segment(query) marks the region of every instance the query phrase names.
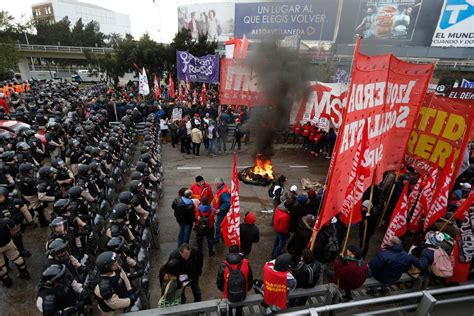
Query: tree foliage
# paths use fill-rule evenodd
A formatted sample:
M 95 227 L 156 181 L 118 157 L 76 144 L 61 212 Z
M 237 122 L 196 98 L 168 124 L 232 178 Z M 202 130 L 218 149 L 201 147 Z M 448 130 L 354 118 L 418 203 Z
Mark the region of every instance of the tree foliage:
M 6 44 L 2 43 L 0 46 L 0 80 L 9 79 L 11 78 L 11 70 L 15 68 L 18 61 L 20 57 L 18 52 L 13 44 Z

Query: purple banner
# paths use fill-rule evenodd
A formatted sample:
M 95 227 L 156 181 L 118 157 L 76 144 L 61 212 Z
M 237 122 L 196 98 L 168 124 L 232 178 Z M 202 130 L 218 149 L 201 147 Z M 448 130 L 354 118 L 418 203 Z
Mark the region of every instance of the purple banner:
M 193 56 L 193 55 L 186 51 L 180 51 L 176 50 L 177 68 L 178 76 L 178 80 L 188 80 L 191 82 L 219 83 L 219 54 L 207 55 L 200 57 Z

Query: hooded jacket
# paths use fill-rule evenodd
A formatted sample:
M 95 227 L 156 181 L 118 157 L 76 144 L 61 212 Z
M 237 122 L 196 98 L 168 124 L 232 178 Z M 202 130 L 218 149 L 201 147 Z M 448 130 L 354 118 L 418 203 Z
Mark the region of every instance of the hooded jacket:
M 334 265 L 335 278 L 333 282 L 335 283 L 339 282 L 339 288 L 346 290 L 351 290 L 359 288 L 363 285 L 366 280 L 368 276 L 368 266 L 366 261 L 362 259 L 349 258 L 339 258 L 335 260 Z
M 298 223 L 298 227 L 294 236 L 292 240 L 288 246 L 289 251 L 293 256 L 293 258 L 297 263 L 300 258 L 303 251 L 307 246 L 312 234 L 313 229 L 305 220 L 303 217 Z
M 273 224 L 274 228 L 276 232 L 284 234 L 288 234 L 290 226 L 290 216 L 289 211 L 286 206 L 282 202 L 280 205 L 275 208 L 275 212 Z
M 170 255 L 168 261 L 172 259 L 177 259 L 179 262 L 179 274 L 187 274 L 191 280 L 197 280 L 202 273 L 203 261 L 203 256 L 201 251 L 197 247 L 192 247 L 190 256 L 187 260 L 183 259 L 180 253 L 179 254 L 179 249 L 175 249 Z
M 251 223 L 247 221 L 247 217 L 244 218 L 244 223 L 240 225 L 240 242 L 241 252 L 245 255 L 251 254 L 250 253 L 252 248 L 252 244 L 254 243 L 258 243 L 260 239 L 259 229 L 258 228 L 254 223 L 254 222 Z
M 373 259 L 369 263 L 369 267 L 372 274 L 375 279 L 380 282 L 384 284 L 391 284 L 400 279 L 403 273 L 407 272 L 411 265 L 414 263 L 415 259 L 414 257 L 403 250 L 402 246 L 397 246 L 395 247 L 388 247 L 383 250 L 379 251 Z
M 195 219 L 195 212 L 194 214 L 195 209 L 194 205 L 191 199 L 189 199 L 183 196 L 184 197 L 178 197 L 173 203 L 174 215 L 179 225 L 191 225 L 194 223 Z M 181 201 L 178 200 L 181 199 Z

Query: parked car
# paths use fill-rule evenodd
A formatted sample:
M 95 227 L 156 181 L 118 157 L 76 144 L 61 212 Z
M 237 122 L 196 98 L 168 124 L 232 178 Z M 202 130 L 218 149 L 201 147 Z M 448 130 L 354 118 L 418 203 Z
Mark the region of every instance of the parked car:
M 72 81 L 80 83 L 85 82 L 96 82 L 103 81 L 105 77 L 104 78 L 104 74 L 97 71 L 92 70 L 92 71 L 85 69 L 81 70 L 79 70 L 75 73 L 72 76 Z
M 25 129 L 29 129 L 32 127 L 28 124 L 23 122 L 12 120 L 0 120 L 0 130 L 8 132 L 13 136 L 15 137 L 19 134 L 21 130 Z M 35 138 L 36 137 L 41 140 L 43 144 L 46 144 L 46 139 L 43 131 L 35 134 Z

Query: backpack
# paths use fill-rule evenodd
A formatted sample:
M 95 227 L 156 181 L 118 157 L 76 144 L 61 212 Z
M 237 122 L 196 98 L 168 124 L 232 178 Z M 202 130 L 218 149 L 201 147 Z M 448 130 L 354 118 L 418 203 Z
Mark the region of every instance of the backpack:
M 276 187 L 277 187 L 276 183 L 273 183 L 269 189 L 268 190 L 268 196 L 273 199 L 274 197 L 275 199 L 275 191 L 279 188 L 281 187 L 279 185 L 277 189 Z
M 331 261 L 337 257 L 340 251 L 339 244 L 335 231 L 334 227 L 333 226 L 333 231 L 334 233 L 329 236 L 328 241 L 324 249 L 323 255 L 323 259 L 328 262 Z
M 246 296 L 246 281 L 243 274 L 240 269 L 241 269 L 242 262 L 241 261 L 235 271 L 229 264 L 225 263 L 228 269 L 229 269 L 229 273 L 227 283 L 227 297 L 230 302 L 241 302 L 245 300 Z
M 209 215 L 207 216 L 201 216 L 199 219 L 198 232 L 207 232 L 209 229 L 210 224 L 209 226 L 210 221 L 209 219 Z
M 431 266 L 431 271 L 437 276 L 443 278 L 448 278 L 453 276 L 453 265 L 449 256 L 443 248 L 439 247 L 434 250 L 434 258 L 433 263 Z

